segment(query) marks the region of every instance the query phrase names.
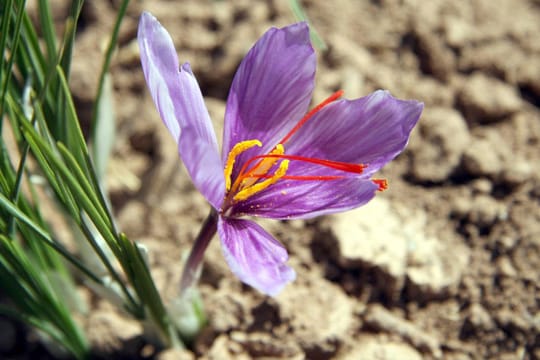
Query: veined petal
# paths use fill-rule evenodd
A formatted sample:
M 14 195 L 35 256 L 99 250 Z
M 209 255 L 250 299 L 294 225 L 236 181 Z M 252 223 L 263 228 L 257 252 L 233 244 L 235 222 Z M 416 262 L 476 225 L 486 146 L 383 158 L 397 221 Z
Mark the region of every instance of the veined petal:
M 336 180 L 315 181 L 281 180 L 267 189 L 235 205 L 232 212 L 236 215 L 244 215 L 258 216 L 277 219 L 307 219 L 326 214 L 336 213 L 356 208 L 365 204 L 374 197 L 379 186 L 369 180 L 357 177 L 349 177 Z
M 138 30 L 138 42 L 140 50 L 141 63 L 146 81 L 152 97 L 163 121 L 171 133 L 177 143 L 180 135 L 180 121 L 176 115 L 176 99 L 172 96 L 180 94 L 179 67 L 178 58 L 171 38 L 169 34 L 153 16 L 147 12 L 143 12 L 140 18 Z
M 194 134 L 195 130 L 191 126 L 182 130 L 179 143 L 179 150 L 185 166 L 193 182 L 199 191 L 215 209 L 220 209 L 225 193 L 225 181 L 223 171 L 223 166 L 217 150 L 210 148 L 208 142 Z
M 291 137 L 284 145 L 286 153 L 306 157 L 368 165 L 361 174 L 348 173 L 307 162 L 290 160 L 286 176 L 346 176 L 342 179 L 326 180 L 293 180 L 284 178 L 273 185 L 234 206 L 233 213 L 282 219 L 299 218 L 306 218 L 353 209 L 366 203 L 373 198 L 379 186 L 369 179 L 374 173 L 400 153 L 407 144 L 411 130 L 419 119 L 423 106 L 421 102 L 397 100 L 386 91 L 377 91 L 368 96 L 354 101 L 342 100 L 331 103 L 318 112 Z
M 218 224 L 218 231 L 221 241 L 223 254 L 232 272 L 243 282 L 250 285 L 263 293 L 274 296 L 280 292 L 286 284 L 294 280 L 296 276 L 294 270 L 286 265 L 288 255 L 285 248 L 267 232 L 254 222 L 247 220 L 220 218 Z
M 223 194 L 222 190 L 220 195 L 216 184 L 220 183 L 224 188 L 224 180 L 221 161 L 219 155 L 216 136 L 198 84 L 187 62 L 180 68 L 173 42 L 169 34 L 150 13 L 144 12 L 141 16 L 138 31 L 138 41 L 140 49 L 142 66 L 147 84 L 155 104 L 163 121 L 178 144 L 181 156 L 195 185 L 214 207 L 219 208 Z
M 231 148 L 240 141 L 256 139 L 262 142 L 264 147 L 247 151 L 239 156 L 238 163 L 242 163 L 256 152 L 261 153 L 269 151 L 295 124 L 307 111 L 314 85 L 316 58 L 309 39 L 309 30 L 306 23 L 299 23 L 279 29 L 272 28 L 263 35 L 245 57 L 239 67 L 233 81 L 227 101 L 224 128 L 222 157 L 224 162 Z M 233 176 L 237 175 L 235 170 Z
M 363 98 L 355 100 L 340 100 L 330 104 L 317 113 L 301 128 L 291 138 L 285 145 L 286 153 L 352 163 L 360 163 L 368 165 L 363 174 L 367 178 L 395 157 L 405 148 L 412 130 L 419 118 L 423 108 L 423 104 L 415 100 L 404 101 L 392 97 L 388 91 L 379 90 Z

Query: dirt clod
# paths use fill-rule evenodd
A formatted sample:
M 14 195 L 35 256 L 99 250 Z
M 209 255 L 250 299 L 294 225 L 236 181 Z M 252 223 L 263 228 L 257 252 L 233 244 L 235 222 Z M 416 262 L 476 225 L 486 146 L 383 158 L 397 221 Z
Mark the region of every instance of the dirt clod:
M 515 88 L 499 80 L 484 75 L 479 73 L 476 73 L 466 80 L 464 85 L 459 94 L 459 101 L 466 119 L 470 122 L 484 124 L 503 119 L 508 116 L 518 111 L 523 105 L 518 93 Z
M 412 153 L 412 174 L 416 180 L 427 182 L 440 182 L 448 178 L 455 170 L 460 163 L 463 153 L 469 145 L 471 140 L 465 120 L 460 113 L 454 110 L 442 107 L 429 107 L 424 113 L 419 127 L 413 136 L 411 141 L 411 145 L 409 149 Z

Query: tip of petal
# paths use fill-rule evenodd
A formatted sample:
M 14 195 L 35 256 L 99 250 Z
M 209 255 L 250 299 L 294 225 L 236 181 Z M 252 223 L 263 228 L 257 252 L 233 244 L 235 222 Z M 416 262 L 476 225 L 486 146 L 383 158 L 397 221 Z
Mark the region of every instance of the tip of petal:
M 145 11 L 141 14 L 139 22 L 138 32 L 138 36 L 140 37 L 145 35 L 146 34 L 150 35 L 150 31 L 159 31 L 163 28 L 162 27 L 158 20 L 150 13 Z
M 300 22 L 281 28 L 280 30 L 285 32 L 286 36 L 285 35 L 285 40 L 288 45 L 297 43 L 302 44 L 311 44 L 310 39 L 309 27 L 307 22 Z
M 402 100 L 395 97 L 391 94 L 389 90 L 382 89 L 378 89 L 372 93 L 367 96 L 370 100 L 369 103 L 374 104 L 387 100 L 391 100 L 417 107 L 422 111 L 424 104 L 416 100 Z
M 193 73 L 189 62 L 186 62 L 182 64 L 181 69 L 182 70 L 187 72 L 192 75 L 193 75 Z
M 152 20 L 157 21 L 155 17 L 149 12 L 147 11 L 143 11 L 141 14 L 140 20 L 143 21 L 150 21 Z
M 284 288 L 288 283 L 293 282 L 296 278 L 296 273 L 292 268 L 286 267 L 281 272 L 281 282 L 271 284 L 267 287 L 263 289 L 258 287 L 258 290 L 270 296 L 274 297 L 278 295 Z
M 288 259 L 280 259 L 284 262 L 280 264 L 268 264 L 257 271 L 246 271 L 245 264 L 239 263 L 237 259 L 230 255 L 225 251 L 225 257 L 233 273 L 243 282 L 251 286 L 264 294 L 271 296 L 277 296 L 284 288 L 288 284 L 296 279 L 296 272 L 284 263 Z
M 286 46 L 297 45 L 311 45 L 309 27 L 307 22 L 299 22 L 281 28 L 271 27 L 264 36 L 273 36 L 276 34 L 281 33 L 284 35 L 283 40 Z
M 415 100 L 402 100 L 395 97 L 387 90 L 377 90 L 367 96 L 367 102 L 365 103 L 366 109 L 375 108 L 380 106 L 389 109 L 394 109 L 394 112 L 401 115 L 402 124 L 408 137 L 409 133 L 419 119 L 424 107 L 422 102 Z
M 218 223 L 218 229 L 221 240 L 223 254 L 231 270 L 240 280 L 267 295 L 276 296 L 285 286 L 296 278 L 296 272 L 286 264 L 288 257 L 286 249 L 275 239 L 258 225 L 251 221 L 235 219 L 221 219 Z

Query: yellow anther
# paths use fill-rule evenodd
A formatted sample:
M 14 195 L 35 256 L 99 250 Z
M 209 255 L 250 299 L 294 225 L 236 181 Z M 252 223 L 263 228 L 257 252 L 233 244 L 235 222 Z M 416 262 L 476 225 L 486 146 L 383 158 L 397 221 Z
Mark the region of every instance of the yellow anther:
M 226 190 L 229 191 L 231 187 L 231 176 L 234 164 L 238 155 L 247 150 L 255 146 L 261 147 L 262 143 L 258 140 L 247 140 L 238 143 L 232 148 L 228 155 L 224 171 Z
M 282 155 L 284 152 L 284 148 L 283 144 L 277 144 L 275 148 L 270 154 L 275 154 Z
M 258 180 L 261 175 L 266 175 L 270 168 L 276 164 L 280 159 L 269 157 L 262 160 L 245 175 L 240 184 L 240 188 L 248 187 L 254 184 Z M 281 144 L 279 144 L 268 154 L 273 155 L 284 155 L 284 146 Z
M 289 165 L 289 160 L 283 160 L 279 165 L 279 167 L 273 175 L 269 178 L 261 182 L 257 183 L 245 188 L 240 191 L 234 196 L 234 200 L 239 201 L 245 200 L 255 194 L 267 188 L 275 183 L 285 175 Z

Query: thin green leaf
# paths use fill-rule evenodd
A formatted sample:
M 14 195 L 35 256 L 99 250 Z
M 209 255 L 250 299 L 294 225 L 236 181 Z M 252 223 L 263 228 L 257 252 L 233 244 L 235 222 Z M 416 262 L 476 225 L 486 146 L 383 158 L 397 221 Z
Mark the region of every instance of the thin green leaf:
M 26 4 L 26 0 L 21 1 L 18 13 L 16 15 L 16 20 L 13 33 L 11 40 L 12 46 L 10 50 L 11 54 L 7 66 L 4 67 L 4 59 L 7 54 L 7 39 L 9 32 L 9 21 L 11 17 L 11 11 L 13 4 L 13 0 L 7 0 L 4 8 L 2 20 L 1 48 L 2 54 L 0 61 L 0 68 L 3 76 L 0 76 L 1 81 L 0 104 L 0 135 L 1 133 L 4 113 L 5 99 L 8 86 L 11 77 L 15 56 L 13 55 L 18 49 L 18 47 L 23 19 L 25 13 L 24 10 Z
M 64 43 L 59 63 L 64 73 L 66 78 L 69 78 L 71 63 L 73 48 L 77 26 L 78 21 L 82 8 L 84 1 L 82 0 L 73 0 L 71 4 L 70 14 L 68 18 L 65 23 Z
M 103 184 L 109 158 L 112 152 L 115 136 L 115 121 L 113 104 L 112 83 L 109 75 L 104 76 L 103 89 L 97 110 L 98 115 L 95 119 L 94 128 L 95 133 L 91 136 L 92 144 L 92 158 L 94 161 L 98 180 Z
M 95 189 L 87 179 L 85 175 L 73 156 L 62 143 L 58 143 L 58 148 L 72 173 L 83 191 L 85 191 L 89 202 L 94 205 L 94 206 L 99 213 L 99 217 L 102 219 L 102 223 L 107 227 L 108 230 L 112 235 L 113 223 L 109 221 L 111 220 L 107 213 L 107 209 L 103 207 L 97 194 L 99 191 L 99 189 Z M 104 233 L 101 230 L 100 228 L 100 233 Z M 89 214 L 91 213 L 86 209 Z
M 114 233 L 116 233 L 115 225 L 111 214 L 108 210 L 108 203 L 101 190 L 101 186 L 94 170 L 94 166 L 91 161 L 87 147 L 78 121 L 77 116 L 71 95 L 70 94 L 68 85 L 62 71 L 58 69 L 62 87 L 66 95 L 67 103 L 67 111 L 69 124 L 68 139 L 69 143 L 65 145 L 70 150 L 70 156 L 72 156 L 76 159 L 75 163 L 79 165 L 84 175 L 84 181 L 89 180 L 96 196 L 97 202 L 100 206 L 106 219 Z
M 98 125 L 98 121 L 103 121 L 100 117 L 99 108 L 100 108 L 105 84 L 106 76 L 109 71 L 110 64 L 117 42 L 120 26 L 125 15 L 129 1 L 130 0 L 123 0 L 118 11 L 118 12 L 113 30 L 106 52 L 102 68 L 100 74 L 97 91 L 92 114 L 91 135 L 92 141 L 96 141 L 99 137 L 96 137 L 96 134 Z
M 121 264 L 125 264 L 126 260 L 124 255 L 118 246 L 116 237 L 112 230 L 114 229 L 113 225 L 110 221 L 110 216 L 105 208 L 102 207 L 96 195 L 96 190 L 92 188 L 82 174 L 81 170 L 73 156 L 63 145 L 59 145 L 59 149 L 65 159 L 69 164 L 69 169 L 61 160 L 35 131 L 35 129 L 27 122 L 22 122 L 23 132 L 29 143 L 36 158 L 42 167 L 50 167 L 53 171 L 54 177 L 60 175 L 64 183 L 69 189 L 77 203 L 88 215 L 115 255 L 120 260 Z M 109 270 L 114 279 L 119 283 L 130 303 L 129 308 L 133 309 L 138 307 L 138 305 L 131 295 L 110 263 L 102 251 L 98 251 L 98 254 Z M 89 240 L 93 239 L 90 233 L 79 214 L 77 222 L 82 229 Z M 91 243 L 97 250 L 95 241 Z
M 81 166 L 85 166 L 85 155 L 89 153 L 86 144 L 79 122 L 67 80 L 64 72 L 61 67 L 57 67 L 57 73 L 60 81 L 60 85 L 66 100 L 66 105 L 65 109 L 67 118 L 65 119 L 67 128 L 66 138 L 64 143 L 69 150 L 77 160 Z M 89 169 L 85 167 L 83 172 L 88 175 Z
M 80 330 L 73 320 L 69 311 L 55 294 L 42 269 L 36 266 L 32 259 L 28 257 L 20 246 L 3 235 L 0 235 L 0 278 L 3 286 L 17 302 L 18 306 L 22 308 L 29 316 L 38 319 L 37 324 L 47 333 L 51 336 L 58 339 L 60 344 L 64 345 L 79 358 L 84 358 L 89 350 Z
M 0 6 L 0 48 L 2 53 L 0 57 L 0 68 L 4 71 L 9 70 L 4 68 L 5 64 L 4 63 L 8 55 L 7 51 L 8 35 L 15 36 L 8 32 L 11 16 L 9 15 L 11 11 L 13 4 L 13 0 L 5 0 Z
M 185 347 L 179 338 L 177 333 L 170 321 L 166 310 L 162 302 L 149 270 L 143 256 L 135 243 L 131 241 L 122 233 L 119 237 L 119 245 L 123 248 L 126 253 L 126 258 L 130 259 L 129 266 L 126 270 L 127 275 L 140 297 L 142 302 L 147 307 L 154 322 L 158 325 L 158 329 L 162 332 L 160 336 L 170 342 L 166 345 L 178 348 Z
M 49 234 L 25 214 L 18 209 L 11 201 L 2 194 L 0 194 L 0 207 L 14 216 L 19 221 L 27 226 L 36 234 L 48 245 L 64 257 L 68 261 L 74 265 L 78 269 L 95 282 L 99 284 L 103 282 L 92 272 L 67 250 L 60 244 L 52 239 Z
M 34 155 L 40 164 L 42 169 L 50 184 L 57 193 L 59 197 L 72 215 L 76 218 L 80 212 L 78 204 L 72 197 L 64 185 L 59 182 L 55 172 L 51 167 L 44 154 L 40 149 L 39 144 L 34 143 L 33 138 L 24 138 L 33 148 Z M 8 102 L 12 111 L 12 118 L 18 120 L 17 124 L 22 124 L 22 127 L 27 126 L 35 132 L 35 130 L 32 126 L 26 119 L 15 99 L 10 96 L 8 98 Z M 39 121 L 41 114 L 37 107 L 36 117 Z M 39 139 L 43 142 L 47 141 L 47 137 L 42 137 Z M 12 127 L 15 129 L 19 127 L 19 125 Z M 45 124 L 43 128 L 45 130 Z
M 16 177 L 15 182 L 12 187 L 10 197 L 13 203 L 17 203 L 17 201 L 21 189 L 21 185 L 24 171 L 26 167 L 26 163 L 29 147 L 25 146 L 22 153 L 20 157 L 19 165 L 17 169 Z M 15 222 L 13 217 L 8 220 L 8 226 L 7 233 L 10 237 L 14 235 L 15 231 Z M 25 106 L 29 107 L 29 101 L 30 103 L 29 95 L 26 98 L 23 94 L 23 102 L 22 106 L 25 107 Z M 24 111 L 24 115 L 28 117 L 27 111 Z M 29 91 L 26 88 L 25 94 L 29 94 Z M 27 120 L 33 122 L 32 118 Z M 31 115 L 33 117 L 33 111 Z
M 41 28 L 46 45 L 48 58 L 49 62 L 55 62 L 56 56 L 56 35 L 54 29 L 54 25 L 48 0 L 39 0 L 38 5 L 38 12 L 40 20 Z
M 22 43 L 23 47 L 16 53 L 20 55 L 24 54 L 29 62 L 25 64 L 19 64 L 18 70 L 23 71 L 31 71 L 36 77 L 39 88 L 44 83 L 44 77 L 43 70 L 46 66 L 46 61 L 41 51 L 39 40 L 31 20 L 26 12 L 23 12 L 22 25 L 22 35 L 25 39 Z

